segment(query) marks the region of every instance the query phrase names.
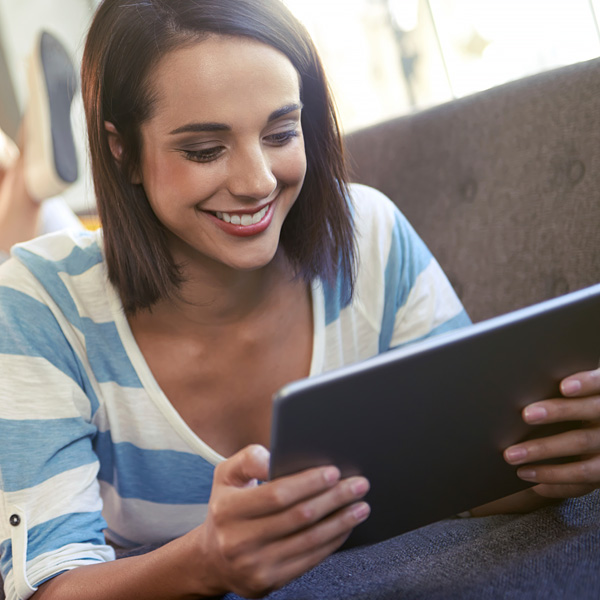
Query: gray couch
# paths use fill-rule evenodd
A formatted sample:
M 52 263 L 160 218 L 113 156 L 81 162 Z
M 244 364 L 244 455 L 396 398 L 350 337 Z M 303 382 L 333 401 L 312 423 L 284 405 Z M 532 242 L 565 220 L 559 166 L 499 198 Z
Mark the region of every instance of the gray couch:
M 354 133 L 346 141 L 356 180 L 376 187 L 391 197 L 424 239 L 445 270 L 473 320 L 480 320 L 559 295 L 600 281 L 600 58 L 533 76 Z

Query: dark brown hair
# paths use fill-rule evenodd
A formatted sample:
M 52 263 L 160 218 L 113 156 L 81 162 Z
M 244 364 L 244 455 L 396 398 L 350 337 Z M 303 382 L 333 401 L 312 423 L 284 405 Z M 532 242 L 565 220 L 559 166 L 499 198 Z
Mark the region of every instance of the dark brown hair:
M 153 99 L 149 75 L 153 66 L 170 50 L 200 41 L 210 33 L 249 37 L 272 46 L 286 55 L 301 77 L 302 123 L 307 159 L 307 174 L 299 196 L 282 227 L 281 240 L 284 250 L 300 276 L 309 281 L 317 277 L 333 283 L 337 278 L 350 283 L 346 292 L 350 297 L 354 280 L 355 246 L 341 139 L 333 103 L 320 60 L 308 33 L 279 0 L 104 0 L 98 8 L 88 34 L 82 62 L 82 91 L 87 121 L 92 170 L 99 214 L 102 225 L 109 278 L 119 291 L 126 313 L 132 314 L 174 294 L 183 280 L 181 270 L 174 262 L 168 246 L 166 230 L 152 211 L 142 186 L 131 183 L 141 158 L 141 124 L 152 117 Z M 123 145 L 121 160 L 115 161 L 109 146 L 105 120 L 116 126 Z

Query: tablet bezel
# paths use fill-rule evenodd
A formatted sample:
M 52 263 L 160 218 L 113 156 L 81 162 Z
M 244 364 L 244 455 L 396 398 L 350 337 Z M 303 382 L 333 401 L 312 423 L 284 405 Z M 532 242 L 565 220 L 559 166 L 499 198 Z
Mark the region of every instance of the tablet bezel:
M 398 349 L 391 350 L 374 358 L 284 386 L 274 397 L 271 438 L 271 478 L 276 478 L 319 465 L 336 464 L 345 476 L 361 473 L 370 479 L 371 489 L 367 497 L 372 509 L 369 519 L 355 529 L 346 546 L 379 541 L 527 488 L 533 484 L 520 480 L 502 457 L 503 448 L 530 437 L 566 429 L 569 425 L 534 427 L 524 424 L 519 412 L 530 402 L 559 396 L 558 383 L 566 375 L 598 367 L 600 352 L 600 284 Z M 394 469 L 391 455 L 404 461 Z

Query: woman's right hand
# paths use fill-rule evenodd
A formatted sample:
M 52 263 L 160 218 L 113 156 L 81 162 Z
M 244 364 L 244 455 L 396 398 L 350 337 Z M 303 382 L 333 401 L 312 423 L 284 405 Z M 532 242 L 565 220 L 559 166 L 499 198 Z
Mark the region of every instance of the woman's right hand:
M 369 489 L 368 481 L 360 476 L 341 480 L 339 470 L 332 466 L 315 468 L 258 485 L 258 481 L 268 479 L 269 453 L 263 446 L 253 445 L 247 447 L 216 467 L 206 521 L 191 533 L 199 546 L 198 564 L 201 575 L 200 587 L 215 595 L 223 594 L 231 591 L 246 597 L 256 598 L 282 586 L 316 565 L 340 546 L 347 538 L 353 528 L 368 517 L 371 508 L 361 499 Z

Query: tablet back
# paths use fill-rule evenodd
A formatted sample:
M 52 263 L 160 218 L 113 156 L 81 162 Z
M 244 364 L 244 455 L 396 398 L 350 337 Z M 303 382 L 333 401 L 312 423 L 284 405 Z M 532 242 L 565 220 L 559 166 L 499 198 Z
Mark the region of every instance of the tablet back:
M 519 479 L 502 457 L 503 448 L 531 436 L 551 433 L 566 425 L 535 427 L 525 425 L 519 413 L 529 403 L 559 395 L 558 382 L 569 374 L 598 367 L 600 355 L 600 284 L 404 348 L 390 351 L 364 362 L 287 385 L 274 398 L 271 443 L 271 478 L 275 478 L 314 466 L 332 464 L 339 466 L 344 476 L 361 473 L 372 482 L 367 499 L 372 508 L 370 518 L 355 529 L 346 546 L 376 542 L 510 494 L 533 485 Z

